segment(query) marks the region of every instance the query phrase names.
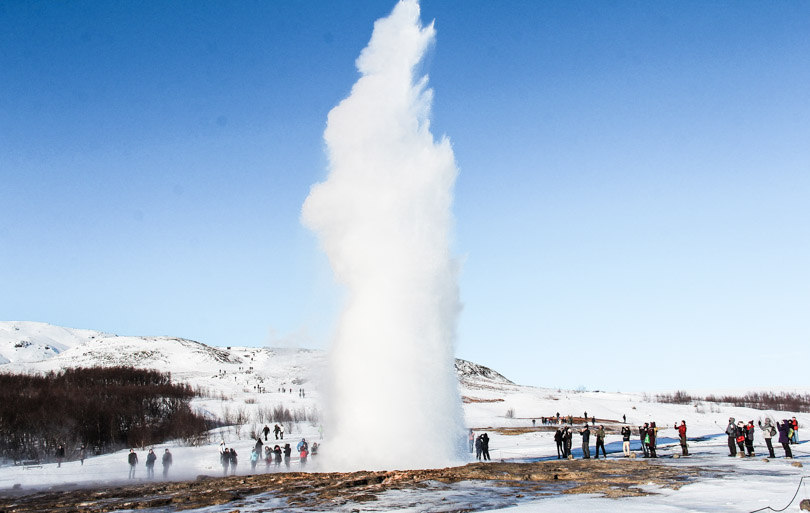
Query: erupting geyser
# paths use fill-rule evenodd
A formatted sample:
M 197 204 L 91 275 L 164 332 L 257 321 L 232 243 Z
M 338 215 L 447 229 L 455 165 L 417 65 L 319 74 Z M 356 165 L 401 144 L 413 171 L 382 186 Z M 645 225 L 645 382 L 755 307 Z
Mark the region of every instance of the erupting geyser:
M 346 287 L 346 300 L 330 357 L 329 414 L 322 463 L 334 470 L 442 467 L 458 461 L 463 429 L 461 406 L 454 369 L 454 346 L 457 317 L 460 310 L 457 282 L 458 264 L 451 256 L 450 244 L 453 221 L 451 207 L 457 170 L 449 140 L 435 142 L 428 125 L 432 94 L 425 77 L 415 77 L 415 70 L 435 37 L 433 24 L 422 28 L 417 0 L 401 0 L 387 18 L 376 21 L 370 42 L 356 61 L 361 75 L 350 95 L 330 112 L 324 137 L 328 148 L 329 174 L 325 182 L 314 185 L 302 208 L 303 223 L 317 233 L 338 281 Z

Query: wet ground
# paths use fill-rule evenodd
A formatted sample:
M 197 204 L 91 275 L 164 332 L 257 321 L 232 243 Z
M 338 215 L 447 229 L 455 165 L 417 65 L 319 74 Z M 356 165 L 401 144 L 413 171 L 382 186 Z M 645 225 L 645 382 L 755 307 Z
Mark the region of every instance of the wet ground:
M 10 490 L 0 495 L 0 513 L 43 512 L 102 512 L 144 510 L 164 512 L 195 510 L 207 512 L 258 511 L 376 511 L 413 508 L 420 511 L 429 503 L 430 511 L 455 512 L 481 511 L 536 499 L 553 494 L 599 494 L 609 498 L 648 495 L 652 485 L 674 489 L 715 472 L 696 466 L 668 465 L 658 461 L 637 459 L 592 460 L 561 460 L 520 463 L 499 462 L 477 463 L 443 469 L 340 473 L 276 473 L 220 478 L 201 476 L 194 481 L 159 483 L 77 489 L 69 487 L 40 491 Z

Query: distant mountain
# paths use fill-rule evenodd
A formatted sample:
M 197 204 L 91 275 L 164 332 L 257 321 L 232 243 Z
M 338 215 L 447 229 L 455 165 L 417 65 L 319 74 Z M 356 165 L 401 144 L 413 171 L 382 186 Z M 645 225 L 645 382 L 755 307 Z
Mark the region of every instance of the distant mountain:
M 70 367 L 115 366 L 126 365 L 169 372 L 181 379 L 195 385 L 217 389 L 225 388 L 233 393 L 262 389 L 269 391 L 288 390 L 303 388 L 305 384 L 322 380 L 326 364 L 326 352 L 321 350 L 239 347 L 212 347 L 202 343 L 181 338 L 120 336 L 91 330 L 65 328 L 37 322 L 0 322 L 0 372 L 56 371 Z M 455 368 L 460 384 L 464 387 L 475 389 L 489 389 L 515 384 L 491 368 L 456 358 Z

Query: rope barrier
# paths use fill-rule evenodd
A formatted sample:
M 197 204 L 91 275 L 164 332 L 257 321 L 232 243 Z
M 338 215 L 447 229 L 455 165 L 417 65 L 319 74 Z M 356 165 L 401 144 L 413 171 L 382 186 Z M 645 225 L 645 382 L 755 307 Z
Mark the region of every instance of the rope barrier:
M 779 509 L 775 509 L 769 506 L 755 510 L 749 513 L 756 513 L 761 511 L 770 510 L 778 513 L 784 511 L 792 505 L 798 495 L 800 489 L 806 476 L 802 476 L 800 480 L 796 491 L 793 497 L 789 503 L 783 508 Z

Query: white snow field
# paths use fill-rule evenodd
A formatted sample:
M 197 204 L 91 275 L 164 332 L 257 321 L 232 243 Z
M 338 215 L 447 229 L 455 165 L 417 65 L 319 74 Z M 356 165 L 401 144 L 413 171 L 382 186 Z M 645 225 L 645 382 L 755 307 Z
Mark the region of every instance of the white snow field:
M 531 428 L 533 420 L 556 415 L 596 416 L 598 424 L 617 425 L 625 414 L 632 427 L 655 420 L 659 427 L 659 465 L 695 465 L 711 469 L 711 475 L 674 490 L 649 485 L 653 495 L 619 499 L 596 496 L 556 494 L 514 497 L 508 488 L 472 482 L 453 485 L 437 483 L 429 490 L 383 492 L 376 501 L 348 506 L 335 511 L 456 511 L 464 509 L 522 513 L 538 511 L 573 512 L 587 511 L 670 512 L 750 512 L 769 506 L 777 510 L 786 506 L 798 489 L 798 496 L 787 511 L 798 511 L 800 499 L 810 498 L 810 476 L 800 488 L 800 479 L 808 474 L 810 443 L 793 445 L 795 460 L 784 459 L 781 446 L 775 443 L 777 459 L 762 461 L 767 452 L 758 429 L 755 458 L 729 458 L 724 431 L 728 418 L 757 421 L 769 416 L 776 420 L 797 416 L 800 439 L 809 434 L 810 414 L 759 410 L 706 403 L 679 405 L 650 402 L 648 393 L 580 392 L 517 385 L 488 368 L 460 360 L 456 363 L 466 425 L 478 432 L 487 431 L 491 437 L 490 452 L 493 460 L 524 461 L 557 457 L 552 431 L 532 430 L 504 436 L 494 428 Z M 195 399 L 191 406 L 215 416 L 242 410 L 252 418 L 239 429 L 233 426 L 212 431 L 208 443 L 191 448 L 178 441 L 153 446 L 158 457 L 169 447 L 175 460 L 168 479 L 193 479 L 199 475 L 222 475 L 217 448 L 223 440 L 239 454 L 238 474 L 251 474 L 248 456 L 254 443 L 249 434 L 265 425 L 256 421 L 257 409 L 280 406 L 305 412 L 310 419 L 319 418 L 323 410 L 320 378 L 324 372 L 327 357 L 323 351 L 239 347 L 213 348 L 197 342 L 171 337 L 121 337 L 88 330 L 73 330 L 40 323 L 0 322 L 0 345 L 5 363 L 0 365 L 0 372 L 44 372 L 75 366 L 126 364 L 172 372 L 173 379 L 206 389 L 210 397 Z M 128 482 L 127 449 L 111 454 L 89 457 L 82 466 L 78 461 L 22 465 L 7 460 L 0 465 L 0 493 L 17 485 L 25 489 L 40 489 L 67 484 L 98 486 Z M 270 493 L 234 503 L 197 511 L 309 511 L 287 507 Z M 284 439 L 294 446 L 301 438 L 320 442 L 321 419 L 290 424 Z M 680 453 L 674 423 L 687 420 L 691 457 L 675 459 L 671 455 Z M 621 436 L 609 433 L 606 442 L 609 458 L 621 458 Z M 135 481 L 144 481 L 146 448 L 136 448 L 140 460 Z M 431 438 L 431 426 L 413 426 L 413 437 Z M 321 453 L 331 450 L 352 451 L 360 448 L 330 448 L 327 434 Z M 306 467 L 306 471 L 319 471 L 317 456 Z M 574 457 L 579 457 L 580 436 L 574 435 Z M 302 470 L 296 457 L 292 460 L 291 470 Z M 155 475 L 161 479 L 160 458 Z M 277 444 L 271 431 L 268 443 Z M 637 436 L 631 445 L 638 450 Z M 261 463 L 256 471 L 266 471 Z

